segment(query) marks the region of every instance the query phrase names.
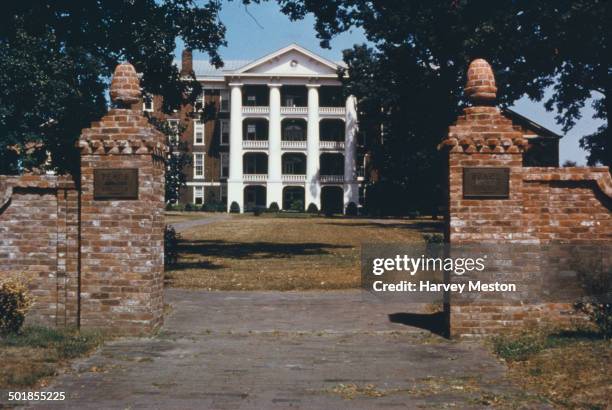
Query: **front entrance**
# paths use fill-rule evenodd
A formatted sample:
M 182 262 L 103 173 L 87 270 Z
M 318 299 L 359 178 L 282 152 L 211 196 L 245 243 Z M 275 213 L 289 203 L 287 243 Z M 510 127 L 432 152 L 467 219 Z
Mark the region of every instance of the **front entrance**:
M 283 189 L 283 209 L 286 210 L 304 211 L 305 195 L 305 191 L 304 187 L 289 186 Z
M 321 210 L 326 214 L 343 213 L 343 188 L 338 186 L 323 186 L 321 192 Z
M 266 204 L 266 187 L 259 185 L 252 185 L 244 187 L 244 211 L 252 211 L 258 207 L 265 208 Z

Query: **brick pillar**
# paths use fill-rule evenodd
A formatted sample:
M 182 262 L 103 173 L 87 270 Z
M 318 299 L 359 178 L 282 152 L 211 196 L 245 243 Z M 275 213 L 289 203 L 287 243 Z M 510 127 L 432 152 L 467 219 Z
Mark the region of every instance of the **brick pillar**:
M 468 79 L 465 90 L 471 104 L 450 128 L 448 134 L 438 148 L 447 150 L 449 157 L 449 210 L 447 232 L 447 239 L 452 247 L 456 245 L 518 242 L 531 239 L 522 224 L 523 200 L 522 195 L 522 153 L 526 145 L 522 133 L 514 127 L 511 120 L 503 116 L 495 105 L 496 91 L 495 80 L 490 66 L 486 61 L 479 59 L 471 63 L 468 70 Z M 509 189 L 507 198 L 470 197 L 464 190 L 464 172 L 468 169 L 487 172 L 492 168 L 501 168 L 509 174 Z M 450 312 L 450 336 L 469 335 L 484 333 L 482 322 L 492 318 L 481 315 L 481 306 L 461 305 L 459 300 L 462 296 L 453 295 L 451 299 Z M 506 308 L 493 309 L 489 307 L 491 314 L 501 315 Z M 453 282 L 462 282 L 463 278 L 451 275 Z M 496 331 L 490 328 L 486 331 Z
M 136 104 L 141 98 L 139 80 L 133 66 L 125 62 L 116 68 L 111 85 L 110 96 L 114 107 L 102 118 L 83 131 L 79 143 L 81 154 L 81 245 L 80 322 L 82 327 L 99 327 L 134 334 L 152 331 L 162 323 L 163 295 L 164 170 L 165 137 L 150 125 Z

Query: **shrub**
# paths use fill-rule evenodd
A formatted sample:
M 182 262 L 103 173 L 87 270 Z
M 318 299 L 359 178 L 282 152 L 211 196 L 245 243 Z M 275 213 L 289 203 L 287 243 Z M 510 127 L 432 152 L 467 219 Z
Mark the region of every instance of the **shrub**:
M 422 235 L 422 236 L 426 243 L 430 244 L 435 243 L 433 244 L 440 243 L 444 243 L 444 235 L 439 233 L 426 233 Z
M 358 212 L 358 210 L 357 205 L 353 202 L 349 202 L 349 203 L 346 208 L 345 212 L 347 216 L 356 216 Z
M 291 203 L 290 208 L 290 210 L 294 211 L 303 212 L 304 210 L 304 202 L 301 200 L 295 200 Z
M 316 214 L 320 211 L 319 210 L 316 204 L 312 203 L 310 203 L 308 207 L 307 212 L 312 214 Z
M 239 204 L 235 201 L 233 201 L 230 206 L 230 212 L 233 213 L 240 213 L 240 208 Z
M 195 205 L 191 203 L 186 203 L 188 204 L 185 204 L 184 210 L 190 212 L 196 210 L 196 205 Z
M 223 202 L 219 201 L 210 201 L 201 206 L 201 210 L 205 212 L 225 212 L 226 208 L 226 206 Z
M 166 267 L 169 267 L 176 264 L 178 260 L 178 242 L 180 238 L 180 235 L 176 233 L 175 229 L 171 226 L 166 225 L 165 229 L 164 238 L 164 263 Z
M 523 361 L 538 353 L 546 347 L 546 340 L 539 334 L 534 334 L 524 333 L 524 334 L 512 336 L 508 335 L 501 335 L 493 338 L 493 349 L 497 355 L 509 361 Z
M 280 209 L 278 204 L 276 202 L 272 202 L 269 207 L 268 210 L 270 212 L 279 212 Z
M 601 261 L 601 255 L 597 252 L 594 254 L 589 254 L 585 249 L 582 254 L 571 261 L 571 267 L 577 271 L 577 276 L 586 295 L 574 304 L 574 308 L 578 311 L 584 313 L 589 319 L 598 329 L 602 336 L 606 339 L 612 338 L 612 304 L 609 299 L 612 289 L 612 273 L 607 265 Z
M 185 207 L 184 205 L 180 204 L 176 203 L 178 204 L 167 203 L 166 206 L 166 211 L 184 211 Z
M 261 206 L 256 206 L 253 208 L 253 212 L 254 216 L 259 216 L 265 211 L 265 207 Z
M 25 319 L 25 316 L 32 304 L 32 299 L 29 293 L 26 281 L 19 277 L 13 277 L 4 279 L 0 281 L 0 334 L 18 333 Z

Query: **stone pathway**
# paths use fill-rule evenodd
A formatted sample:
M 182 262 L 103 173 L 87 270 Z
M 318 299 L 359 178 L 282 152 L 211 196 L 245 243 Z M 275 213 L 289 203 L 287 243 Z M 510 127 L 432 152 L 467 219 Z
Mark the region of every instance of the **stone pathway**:
M 152 338 L 131 338 L 111 342 L 89 358 L 76 362 L 70 371 L 58 377 L 47 390 L 66 392 L 67 402 L 37 403 L 34 408 L 131 409 L 342 409 L 488 408 L 493 404 L 543 409 L 542 403 L 531 402 L 504 379 L 504 368 L 480 343 L 452 342 L 418 328 L 399 323 L 408 315 L 392 315 L 420 310 L 424 307 L 385 301 L 359 291 L 299 292 L 218 292 L 167 290 L 166 300 L 172 308 L 161 334 Z
M 177 222 L 167 224 L 171 226 L 178 232 L 179 232 L 195 227 L 209 224 L 225 220 L 230 218 L 230 215 L 223 213 L 218 214 L 205 216 L 200 219 L 194 219 Z

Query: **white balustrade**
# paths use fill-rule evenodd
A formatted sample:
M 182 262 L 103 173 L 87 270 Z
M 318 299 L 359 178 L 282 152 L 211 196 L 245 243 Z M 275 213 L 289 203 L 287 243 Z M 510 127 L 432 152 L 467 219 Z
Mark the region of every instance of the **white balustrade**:
M 243 106 L 242 109 L 242 113 L 245 114 L 268 114 L 270 110 L 268 106 Z
M 306 107 L 281 107 L 281 114 L 301 114 L 306 115 L 308 112 L 308 108 Z
M 268 147 L 268 140 L 243 140 L 243 145 L 242 143 L 243 148 L 254 149 L 267 149 Z
M 243 180 L 246 182 L 266 182 L 268 178 L 268 174 L 243 174 Z
M 320 175 L 320 182 L 323 183 L 343 183 L 344 181 L 344 176 L 342 175 Z
M 292 174 L 283 174 L 282 177 L 283 182 L 299 182 L 301 183 L 306 181 L 306 175 Z
M 335 150 L 343 150 L 345 146 L 345 142 L 343 141 L 320 141 L 320 148 L 322 149 Z
M 346 112 L 346 108 L 344 107 L 319 107 L 319 112 L 320 114 L 333 115 L 337 115 L 344 116 Z
M 281 148 L 288 149 L 306 149 L 307 145 L 307 141 L 281 141 Z

